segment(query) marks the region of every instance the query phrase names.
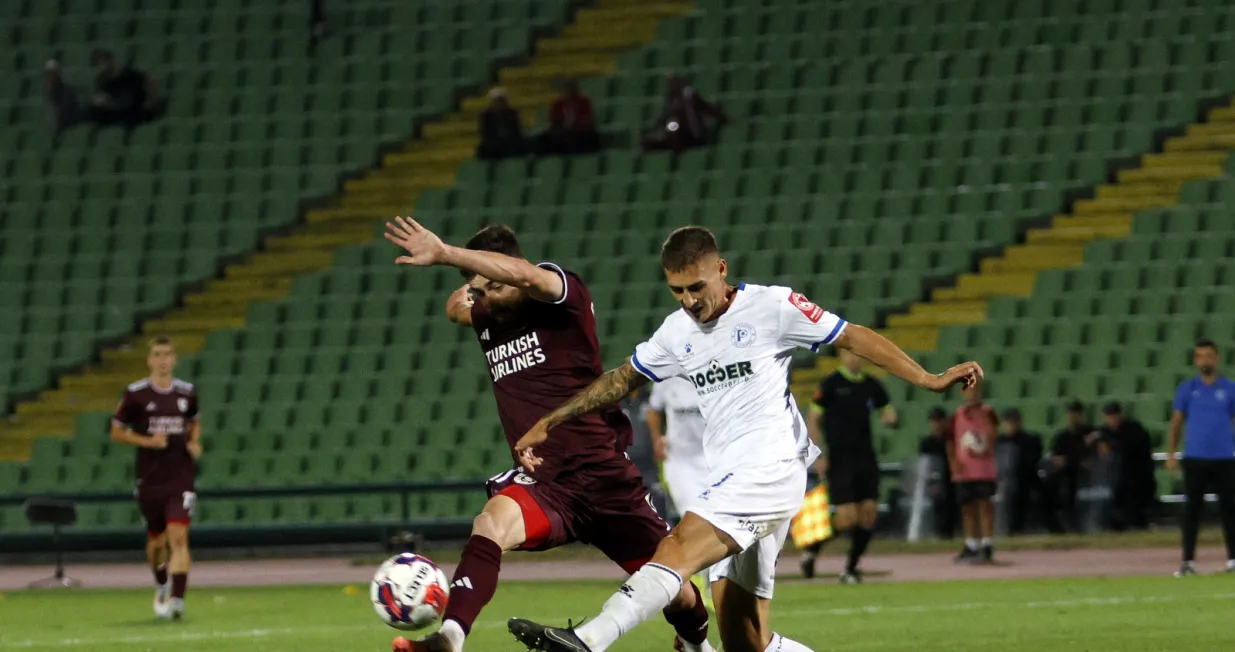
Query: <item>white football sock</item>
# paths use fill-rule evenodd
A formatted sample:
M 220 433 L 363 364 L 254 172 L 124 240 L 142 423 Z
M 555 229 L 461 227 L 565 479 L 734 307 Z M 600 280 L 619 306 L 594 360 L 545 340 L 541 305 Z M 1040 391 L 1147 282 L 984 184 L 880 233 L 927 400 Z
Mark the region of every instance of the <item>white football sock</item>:
M 774 633 L 771 642 L 764 652 L 813 652 L 810 648 L 778 634 Z
M 981 545 L 984 547 L 988 547 L 993 545 L 993 539 L 990 537 L 983 537 L 981 540 Z
M 593 652 L 602 652 L 615 642 L 619 637 L 662 611 L 681 591 L 682 579 L 676 572 L 660 564 L 648 563 L 630 577 L 622 587 L 604 604 L 601 615 L 574 630 L 576 634 Z
M 460 624 L 454 620 L 448 619 L 443 621 L 443 623 L 438 632 L 443 635 L 451 645 L 455 652 L 462 652 L 466 636 Z
M 970 550 L 977 550 L 979 546 L 979 541 L 975 538 L 966 538 L 965 543 L 966 548 Z
M 1235 559 L 1230 559 L 1227 563 L 1227 568 L 1230 570 L 1235 570 Z

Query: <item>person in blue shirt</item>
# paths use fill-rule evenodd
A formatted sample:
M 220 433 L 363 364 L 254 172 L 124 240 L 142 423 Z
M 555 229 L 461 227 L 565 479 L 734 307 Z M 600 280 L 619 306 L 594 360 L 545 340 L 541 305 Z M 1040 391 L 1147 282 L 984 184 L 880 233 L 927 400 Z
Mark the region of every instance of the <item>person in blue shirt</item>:
M 1181 463 L 1175 458 L 1181 436 L 1186 431 L 1182 463 L 1186 499 L 1182 530 L 1183 561 L 1177 577 L 1195 574 L 1195 550 L 1205 494 L 1211 490 L 1218 497 L 1228 561 L 1227 573 L 1235 573 L 1235 383 L 1218 375 L 1219 353 L 1213 340 L 1202 338 L 1196 342 L 1192 358 L 1200 375 L 1184 381 L 1178 388 L 1174 401 L 1169 433 L 1167 467 L 1173 473 L 1178 473 Z

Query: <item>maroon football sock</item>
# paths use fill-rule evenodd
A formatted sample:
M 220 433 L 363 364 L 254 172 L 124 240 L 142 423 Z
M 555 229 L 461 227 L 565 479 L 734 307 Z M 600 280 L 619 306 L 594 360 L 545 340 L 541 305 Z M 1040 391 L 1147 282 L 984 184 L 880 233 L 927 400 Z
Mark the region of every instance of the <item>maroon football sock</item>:
M 682 640 L 693 645 L 700 645 L 707 639 L 709 620 L 708 612 L 698 588 L 692 583 L 687 580 L 686 584 L 690 585 L 695 594 L 695 606 L 690 609 L 675 609 L 671 606 L 664 609 L 663 613 L 666 620 L 675 630 Z
M 176 573 L 171 575 L 172 583 L 172 597 L 183 599 L 185 595 L 187 588 L 188 577 L 187 573 Z
M 161 566 L 158 568 L 153 570 L 153 573 L 156 585 L 162 586 L 168 583 L 168 572 L 166 566 Z
M 448 605 L 443 619 L 456 621 L 465 633 L 469 633 L 473 623 L 481 611 L 492 599 L 496 591 L 501 562 L 502 551 L 500 546 L 490 539 L 476 535 L 472 535 L 465 546 L 461 559 L 452 579 Z

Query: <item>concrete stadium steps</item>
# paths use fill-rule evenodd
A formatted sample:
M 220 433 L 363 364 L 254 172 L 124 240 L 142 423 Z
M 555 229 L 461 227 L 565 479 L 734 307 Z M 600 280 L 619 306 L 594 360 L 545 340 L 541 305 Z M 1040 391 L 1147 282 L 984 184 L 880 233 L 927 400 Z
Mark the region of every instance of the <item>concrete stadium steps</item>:
M 141 325 L 141 335 L 119 347 L 102 352 L 100 362 L 57 378 L 58 389 L 46 390 L 33 400 L 20 403 L 7 423 L 0 423 L 0 460 L 27 460 L 33 439 L 40 436 L 71 436 L 81 413 L 113 410 L 119 389 L 145 374 L 145 342 L 155 334 L 173 337 L 182 356 L 200 352 L 209 331 L 242 328 L 251 304 L 286 297 L 294 277 L 330 267 L 336 248 L 372 241 L 381 222 L 397 214 L 411 214 L 416 197 L 427 189 L 453 186 L 458 166 L 474 157 L 478 116 L 488 102 L 485 92 L 462 100 L 459 110 L 423 127 L 421 138 L 410 140 L 402 151 L 385 156 L 381 166 L 356 179 L 347 181 L 334 206 L 308 211 L 305 221 L 291 233 L 265 238 L 262 250 L 224 269 L 224 278 L 209 281 L 203 290 L 182 296 L 182 305 Z M 553 84 L 562 76 L 587 77 L 614 73 L 620 53 L 653 41 L 662 20 L 691 13 L 692 3 L 633 0 L 598 0 L 593 7 L 577 11 L 573 22 L 554 35 L 538 40 L 527 63 L 502 69 L 496 77 L 529 127 L 557 95 Z
M 1167 140 L 1161 152 L 1142 155 L 1137 168 L 1118 171 L 1115 182 L 1095 187 L 1095 198 L 1075 201 L 1071 214 L 1054 216 L 1049 227 L 1028 230 L 1023 244 L 1008 245 L 999 255 L 981 260 L 978 272 L 957 275 L 955 286 L 933 290 L 930 301 L 913 304 L 906 313 L 890 316 L 882 334 L 909 351 L 929 352 L 936 349 L 940 328 L 980 323 L 986 319 L 986 301 L 992 297 L 1009 296 L 1026 297 L 1032 294 L 1039 272 L 1048 269 L 1080 266 L 1084 261 L 1085 245 L 1098 238 L 1123 238 L 1130 233 L 1135 212 L 1174 205 L 1185 183 L 1220 176 L 1235 145 L 1235 103 L 1208 111 L 1206 121 L 1187 126 L 1184 135 Z M 810 389 L 838 364 L 833 358 L 819 358 L 812 368 L 795 370 L 793 377 L 794 394 L 801 400 L 809 397 Z

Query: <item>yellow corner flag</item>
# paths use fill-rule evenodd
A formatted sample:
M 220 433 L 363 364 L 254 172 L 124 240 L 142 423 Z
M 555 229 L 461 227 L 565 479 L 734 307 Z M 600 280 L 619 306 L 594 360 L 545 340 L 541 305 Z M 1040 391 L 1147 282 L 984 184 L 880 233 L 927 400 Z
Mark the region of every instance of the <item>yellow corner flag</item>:
M 826 486 L 821 484 L 807 493 L 800 511 L 791 523 L 791 533 L 795 546 L 800 549 L 804 549 L 811 545 L 830 539 L 833 533 L 830 514 L 829 496 Z

